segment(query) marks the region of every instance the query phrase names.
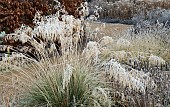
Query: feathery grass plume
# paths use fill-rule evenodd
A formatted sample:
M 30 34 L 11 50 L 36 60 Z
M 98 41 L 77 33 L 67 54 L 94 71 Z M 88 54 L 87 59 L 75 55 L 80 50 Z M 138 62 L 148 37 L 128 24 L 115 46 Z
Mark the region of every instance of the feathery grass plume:
M 67 87 L 70 81 L 72 74 L 72 69 L 73 69 L 71 65 L 67 65 L 66 68 L 66 70 L 64 70 L 63 83 L 63 88 L 64 90 L 66 86 Z
M 89 60 L 91 58 L 92 58 L 94 63 L 97 63 L 99 60 L 99 54 L 101 53 L 99 49 L 99 43 L 94 41 L 89 41 L 87 44 L 86 48 L 83 50 L 82 55 L 84 56 Z

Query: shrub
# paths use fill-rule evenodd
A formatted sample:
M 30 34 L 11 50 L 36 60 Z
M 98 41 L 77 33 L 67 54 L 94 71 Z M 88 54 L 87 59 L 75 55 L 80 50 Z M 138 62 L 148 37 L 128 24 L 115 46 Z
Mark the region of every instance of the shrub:
M 33 21 L 32 21 L 36 12 L 39 11 L 41 12 L 41 15 L 48 15 L 55 14 L 61 8 L 58 8 L 59 3 L 65 7 L 65 9 L 68 13 L 68 14 L 72 15 L 76 17 L 80 17 L 79 12 L 78 10 L 77 12 L 77 8 L 80 7 L 83 0 L 73 0 L 69 2 L 66 0 L 59 0 L 59 2 L 55 2 L 58 0 L 14 0 L 16 1 L 10 0 L 1 0 L 0 3 L 2 7 L 0 11 L 1 11 L 0 26 L 0 32 L 3 31 L 7 32 L 5 33 L 10 33 L 14 32 L 15 29 L 20 27 L 23 24 L 27 25 L 31 27 L 33 27 L 34 26 Z M 62 11 L 61 14 L 63 14 Z M 80 8 L 79 10 L 81 10 Z
M 27 1 L 23 0 L 14 0 L 16 1 L 8 0 L 2 0 L 4 1 L 0 1 L 1 7 L 2 5 L 1 12 L 1 17 L 0 21 L 1 25 L 0 27 L 0 31 L 5 31 L 6 33 L 10 33 L 14 31 L 15 29 L 20 27 L 22 25 L 20 24 L 25 24 L 31 26 L 29 27 L 33 27 L 33 25 L 32 21 L 36 12 L 37 11 L 41 11 L 43 15 L 48 15 L 54 13 L 54 5 L 50 5 L 50 4 L 52 1 L 53 0 L 48 1 L 42 0 L 31 0 Z

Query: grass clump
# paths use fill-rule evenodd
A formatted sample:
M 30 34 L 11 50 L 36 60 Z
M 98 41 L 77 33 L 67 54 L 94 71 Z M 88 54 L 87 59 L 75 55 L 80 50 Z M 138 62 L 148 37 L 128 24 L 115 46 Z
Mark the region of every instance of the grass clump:
M 106 92 L 105 88 L 102 88 L 104 84 L 102 83 L 100 79 L 101 75 L 99 73 L 95 72 L 94 73 L 95 69 L 91 67 L 89 67 L 84 64 L 83 63 L 83 67 L 81 61 L 78 65 L 77 61 L 75 64 L 68 64 L 60 65 L 56 66 L 49 64 L 44 67 L 44 62 L 43 64 L 39 64 L 33 67 L 32 71 L 37 72 L 34 74 L 30 74 L 35 76 L 31 77 L 28 73 L 24 72 L 23 73 L 23 77 L 28 79 L 25 80 L 28 82 L 23 83 L 25 90 L 23 93 L 21 101 L 20 100 L 21 105 L 28 107 L 30 106 L 34 106 L 38 107 L 40 106 L 61 107 L 81 107 L 79 106 L 86 107 L 105 107 L 110 105 L 110 101 L 106 93 Z

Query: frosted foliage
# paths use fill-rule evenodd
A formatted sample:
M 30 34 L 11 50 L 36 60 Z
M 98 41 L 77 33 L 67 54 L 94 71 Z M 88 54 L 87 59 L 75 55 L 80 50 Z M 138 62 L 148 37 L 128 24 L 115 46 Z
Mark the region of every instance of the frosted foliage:
M 59 43 L 61 43 L 62 52 L 69 51 L 73 49 L 73 45 L 77 45 L 77 44 L 80 39 L 82 34 L 83 28 L 84 27 L 82 23 L 85 20 L 81 19 L 76 19 L 71 15 L 63 15 L 60 17 L 59 14 L 60 13 L 57 13 L 53 15 L 47 16 L 43 16 L 43 17 L 37 12 L 34 19 L 35 26 L 33 30 L 32 28 L 22 25 L 21 28 L 17 29 L 14 34 L 12 34 L 15 41 L 21 41 L 24 45 L 24 43 L 28 42 L 35 47 L 38 51 L 42 52 L 44 50 L 45 52 L 45 45 L 50 42 L 52 44 L 57 41 Z M 38 38 L 40 41 L 40 43 L 35 40 L 35 38 Z M 59 21 L 59 16 L 61 19 Z M 50 48 L 53 49 L 57 49 L 55 48 Z M 61 20 L 63 21 L 60 21 Z
M 73 42 L 75 45 L 78 41 L 80 37 L 81 29 L 82 25 L 81 20 L 77 19 L 76 20 L 73 16 L 67 15 L 63 15 L 62 17 L 62 21 L 59 21 L 58 17 L 54 16 L 48 17 L 47 19 L 47 23 L 42 23 L 42 25 L 37 27 L 37 29 L 34 29 L 38 31 L 37 34 L 38 32 L 37 36 L 42 36 L 39 38 L 43 38 L 43 40 L 48 41 L 58 41 L 56 40 L 60 41 L 62 49 L 62 52 L 68 51 L 72 50 Z M 74 38 L 77 38 L 75 39 L 73 39 L 73 38 L 74 35 Z
M 11 35 L 11 37 L 13 37 L 14 41 L 18 41 L 18 40 L 23 43 L 23 44 L 31 39 L 30 35 L 29 37 L 28 35 L 32 33 L 32 28 L 22 25 L 19 29 L 18 29 L 12 34 L 8 34 Z M 9 38 L 9 40 L 10 39 L 12 38 Z M 12 36 L 12 35 L 13 35 L 13 36 Z
M 70 81 L 72 75 L 72 71 L 73 67 L 71 65 L 67 64 L 66 67 L 65 72 L 64 70 L 63 83 L 63 89 L 65 89 L 68 85 Z
M 87 58 L 91 58 L 92 56 L 94 58 L 95 62 L 98 60 L 98 55 L 101 53 L 99 49 L 99 44 L 97 42 L 89 41 L 87 44 L 86 48 L 84 49 L 82 54 Z
M 68 35 L 71 36 L 73 28 L 73 20 L 74 22 L 73 16 L 68 16 L 63 15 L 62 18 L 63 21 L 59 21 L 58 17 L 54 15 L 54 16 L 42 17 L 41 21 L 42 20 L 40 23 L 42 23 L 34 29 L 35 33 L 35 35 L 41 38 L 46 41 L 54 41 L 59 40 L 60 36 Z
M 111 79 L 113 77 L 117 82 L 118 80 L 120 84 L 121 82 L 124 87 L 128 86 L 131 89 L 143 92 L 145 92 L 145 88 L 147 87 L 147 84 L 150 79 L 149 76 L 142 71 L 138 72 L 140 71 L 131 72 L 133 71 L 130 72 L 126 71 L 125 68 L 122 67 L 118 62 L 113 59 L 110 60 L 110 61 L 105 64 L 105 70 L 108 74 L 109 73 Z
M 142 71 L 140 71 L 133 69 L 127 73 L 129 73 L 129 75 L 131 75 L 137 79 L 140 79 L 141 82 L 145 84 L 144 85 L 153 89 L 156 88 L 156 84 L 155 84 L 153 79 L 149 76 L 151 74 L 149 73 L 145 73 Z
M 165 65 L 165 60 L 162 58 L 151 54 L 149 58 L 149 63 L 152 67 L 152 64 L 154 66 L 158 66 Z

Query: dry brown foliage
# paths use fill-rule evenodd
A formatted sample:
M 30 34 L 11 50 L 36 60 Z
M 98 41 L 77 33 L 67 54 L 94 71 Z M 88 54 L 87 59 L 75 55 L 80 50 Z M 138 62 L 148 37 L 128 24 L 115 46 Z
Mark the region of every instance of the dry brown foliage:
M 52 0 L 0 0 L 0 32 L 3 31 L 7 32 L 5 33 L 10 33 L 14 31 L 15 29 L 20 27 L 23 24 L 25 24 L 31 27 L 35 26 L 34 25 L 32 19 L 33 21 L 34 16 L 37 11 L 40 11 L 42 15 L 47 15 L 55 13 L 57 10 L 53 6 L 57 4 Z M 68 10 L 68 14 L 74 15 L 75 17 L 79 17 L 78 11 L 76 11 L 78 7 L 80 7 L 81 4 L 83 0 L 59 0 L 59 1 L 65 8 L 67 12 Z
M 1 0 L 0 2 L 1 6 L 0 11 L 1 16 L 0 19 L 0 31 L 6 31 L 6 33 L 10 33 L 14 31 L 15 29 L 20 27 L 22 23 L 30 26 L 33 27 L 33 23 L 32 21 L 36 12 L 37 11 L 41 11 L 42 15 L 46 15 L 52 13 L 53 11 L 53 6 L 48 4 L 50 3 L 50 1 L 42 0 L 10 0 Z

